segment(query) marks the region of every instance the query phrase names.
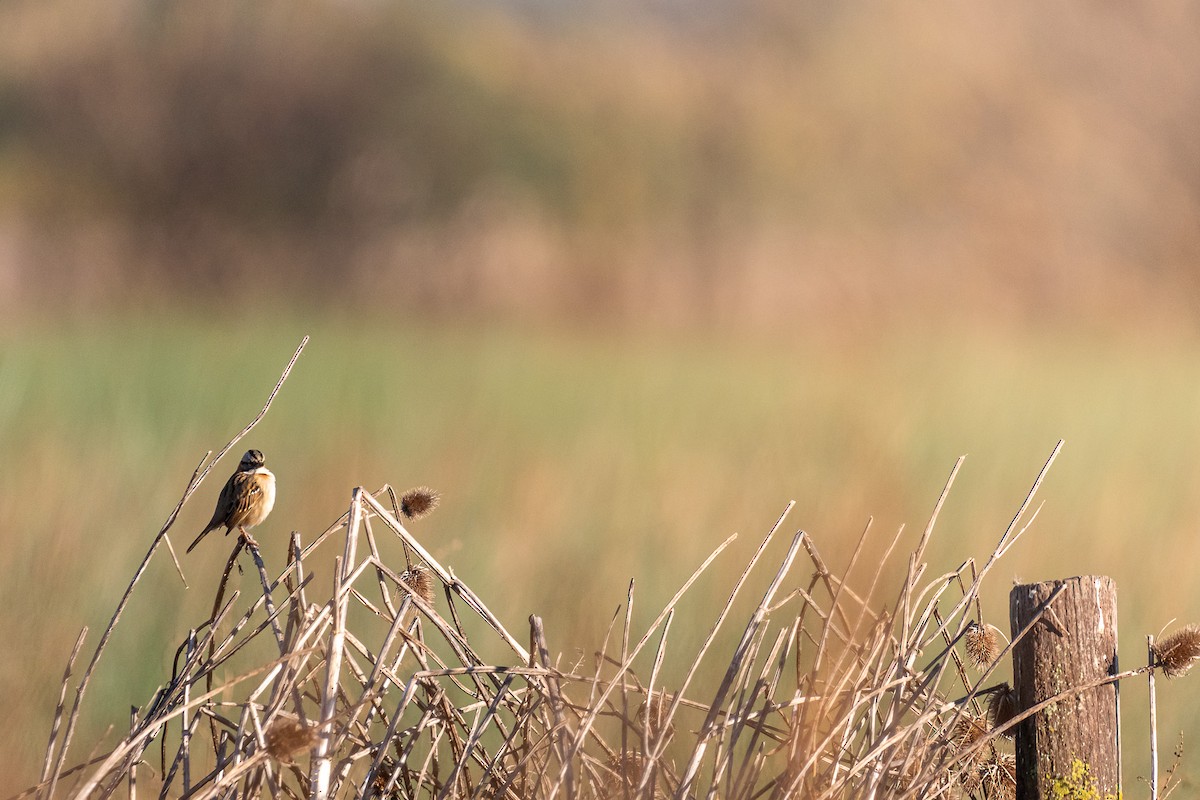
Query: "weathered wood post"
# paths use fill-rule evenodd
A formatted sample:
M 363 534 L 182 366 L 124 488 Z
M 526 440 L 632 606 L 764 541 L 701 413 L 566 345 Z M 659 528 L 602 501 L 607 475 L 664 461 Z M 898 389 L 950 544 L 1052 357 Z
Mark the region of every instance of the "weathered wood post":
M 1018 713 L 1073 687 L 1096 681 L 1117 672 L 1117 612 L 1115 583 L 1105 576 L 1082 576 L 1064 580 L 1014 586 L 1010 594 L 1010 622 L 1014 637 L 1035 618 L 1034 626 L 1013 649 L 1013 669 Z M 1114 683 L 1075 693 L 1051 704 L 1016 726 L 1016 787 L 1018 800 L 1048 800 L 1066 797 L 1118 798 L 1120 775 L 1118 692 Z

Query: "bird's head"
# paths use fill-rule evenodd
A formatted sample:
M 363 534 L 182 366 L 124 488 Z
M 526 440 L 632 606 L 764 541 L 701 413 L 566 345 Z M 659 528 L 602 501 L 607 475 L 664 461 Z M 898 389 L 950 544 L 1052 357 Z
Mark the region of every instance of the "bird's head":
M 263 466 L 265 462 L 262 452 L 258 450 L 251 449 L 244 454 L 239 465 L 239 472 L 251 471 L 259 468 Z

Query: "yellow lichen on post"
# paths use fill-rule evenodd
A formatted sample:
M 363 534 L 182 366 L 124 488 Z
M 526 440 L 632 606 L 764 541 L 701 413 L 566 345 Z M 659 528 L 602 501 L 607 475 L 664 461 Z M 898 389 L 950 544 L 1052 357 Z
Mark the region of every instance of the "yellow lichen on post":
M 1059 777 L 1048 776 L 1051 788 L 1051 797 L 1055 800 L 1121 800 L 1120 792 L 1101 795 L 1089 765 L 1079 758 L 1074 758 L 1071 763 L 1071 770 L 1069 776 Z

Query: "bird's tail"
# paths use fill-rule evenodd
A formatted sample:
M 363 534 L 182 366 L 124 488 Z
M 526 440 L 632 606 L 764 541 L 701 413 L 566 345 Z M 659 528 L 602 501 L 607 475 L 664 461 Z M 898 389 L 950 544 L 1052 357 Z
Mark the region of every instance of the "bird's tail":
M 213 527 L 209 527 L 204 529 L 189 546 L 185 552 L 185 554 L 190 553 L 206 535 L 216 528 Z

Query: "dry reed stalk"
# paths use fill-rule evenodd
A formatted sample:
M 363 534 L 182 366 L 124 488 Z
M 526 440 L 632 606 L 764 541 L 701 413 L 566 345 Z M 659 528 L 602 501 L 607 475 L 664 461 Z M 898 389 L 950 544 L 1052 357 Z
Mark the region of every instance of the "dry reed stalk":
M 699 770 L 707 744 L 716 724 L 717 710 L 723 706 L 737 673 L 741 670 L 746 651 L 758 629 L 766 618 L 765 609 L 771 602 L 780 585 L 790 570 L 800 546 L 806 535 L 803 531 L 798 531 L 776 574 L 750 619 L 737 646 L 700 732 L 690 760 L 685 770 L 679 791 L 683 793 L 689 789 Z M 699 666 L 700 661 L 715 636 L 717 627 L 726 617 L 738 592 L 744 584 L 763 551 L 794 505 L 794 501 L 787 507 L 752 558 L 735 587 L 703 647 L 694 662 L 684 682 L 685 689 Z M 667 717 L 678 707 L 681 698 L 677 696 Z
M 57 702 L 45 755 L 41 777 L 41 783 L 48 784 L 51 770 L 54 765 L 55 745 L 63 715 L 66 695 L 73 668 L 89 629 L 84 625 L 79 635 L 68 659 L 62 680 L 59 698 Z
M 1159 652 L 1156 648 L 1154 636 L 1150 635 L 1147 639 L 1148 662 L 1151 669 L 1147 670 L 1149 701 L 1149 737 L 1150 759 L 1150 800 L 1158 800 L 1159 790 L 1159 777 L 1157 727 L 1157 711 L 1155 677 L 1153 668 L 1162 658 Z

